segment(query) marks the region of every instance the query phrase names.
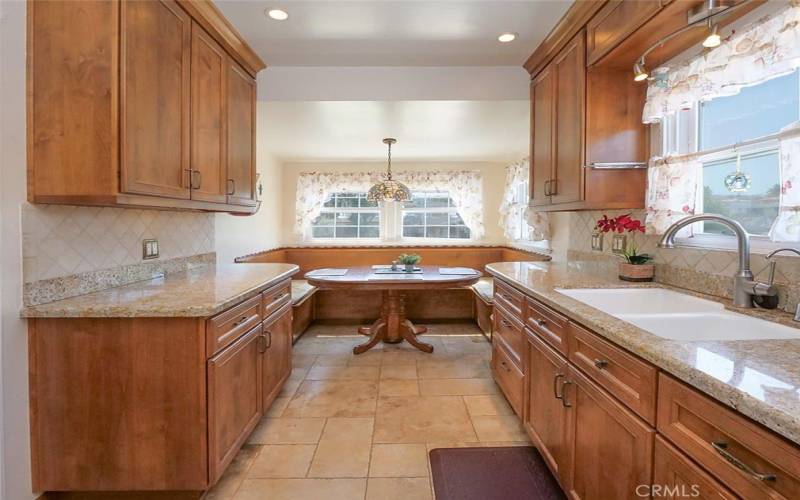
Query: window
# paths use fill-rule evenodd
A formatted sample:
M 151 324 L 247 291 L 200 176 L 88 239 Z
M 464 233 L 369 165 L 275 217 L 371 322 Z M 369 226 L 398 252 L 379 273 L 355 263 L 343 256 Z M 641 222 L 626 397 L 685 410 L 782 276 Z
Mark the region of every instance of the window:
M 521 181 L 515 186 L 515 190 L 511 217 L 515 218 L 513 228 L 515 233 L 514 240 L 525 240 L 529 239 L 529 227 L 525 218 L 525 214 L 529 201 L 529 181 Z
M 402 213 L 402 238 L 470 239 L 470 231 L 458 213 L 453 201 L 446 192 L 436 192 L 414 191 L 411 200 L 403 204 Z
M 321 214 L 312 222 L 312 239 L 324 239 L 333 238 L 340 239 L 345 238 L 376 239 L 380 237 L 380 210 L 377 204 L 367 200 L 366 193 L 338 193 L 331 196 L 325 204 Z
M 774 139 L 758 140 L 778 132 L 787 125 L 800 119 L 800 75 L 795 72 L 742 90 L 737 94 L 701 103 L 695 109 L 682 111 L 675 116 L 670 116 L 661 123 L 662 150 L 668 153 L 684 154 L 697 152 L 702 166 L 701 179 L 702 188 L 698 193 L 696 212 L 701 213 L 716 213 L 736 219 L 754 236 L 765 240 L 778 213 L 780 190 L 780 179 L 778 141 Z M 694 229 L 697 244 L 704 245 L 703 238 L 708 238 L 708 246 L 717 246 L 719 236 L 733 236 L 729 229 L 717 223 L 698 223 Z M 742 141 L 749 144 L 737 147 Z

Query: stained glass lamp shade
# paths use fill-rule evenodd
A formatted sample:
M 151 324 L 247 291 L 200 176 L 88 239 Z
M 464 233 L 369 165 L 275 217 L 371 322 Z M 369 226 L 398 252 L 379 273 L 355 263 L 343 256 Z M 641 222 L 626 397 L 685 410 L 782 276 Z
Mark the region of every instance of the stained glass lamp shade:
M 372 202 L 391 201 L 396 201 L 403 202 L 411 199 L 411 193 L 408 187 L 398 181 L 392 179 L 391 164 L 391 147 L 397 140 L 393 138 L 385 138 L 382 142 L 388 146 L 388 162 L 386 179 L 372 186 L 368 192 L 367 199 Z

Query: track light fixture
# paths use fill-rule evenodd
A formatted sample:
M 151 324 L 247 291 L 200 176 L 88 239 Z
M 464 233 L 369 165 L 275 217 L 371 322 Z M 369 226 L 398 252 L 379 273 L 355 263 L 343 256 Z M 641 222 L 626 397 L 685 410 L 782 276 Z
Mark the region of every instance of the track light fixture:
M 718 24 L 713 24 L 709 18 L 708 23 L 710 33 L 709 34 L 702 43 L 703 46 L 707 48 L 713 48 L 718 47 L 721 43 L 721 37 L 718 33 Z
M 634 81 L 639 82 L 646 80 L 649 76 L 646 67 L 645 62 L 645 58 L 641 57 L 638 62 L 635 63 L 633 67 L 634 77 Z

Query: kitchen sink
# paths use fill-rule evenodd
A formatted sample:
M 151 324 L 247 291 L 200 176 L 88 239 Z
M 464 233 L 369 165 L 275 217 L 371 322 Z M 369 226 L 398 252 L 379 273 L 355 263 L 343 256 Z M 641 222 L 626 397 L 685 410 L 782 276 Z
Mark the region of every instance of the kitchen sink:
M 684 341 L 766 340 L 771 339 L 800 339 L 800 329 L 794 328 L 726 310 L 720 303 L 671 290 L 655 288 L 630 288 L 628 289 L 556 289 L 561 293 L 629 323 L 662 338 Z

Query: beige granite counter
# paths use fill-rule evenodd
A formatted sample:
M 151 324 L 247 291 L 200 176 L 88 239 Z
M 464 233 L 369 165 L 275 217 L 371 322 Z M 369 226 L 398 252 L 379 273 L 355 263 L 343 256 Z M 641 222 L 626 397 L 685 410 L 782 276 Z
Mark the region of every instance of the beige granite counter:
M 565 263 L 531 262 L 512 262 L 486 265 L 487 271 L 620 346 L 649 361 L 663 370 L 800 445 L 800 340 L 695 341 L 678 341 L 662 338 L 555 291 L 556 288 L 595 288 L 652 287 L 675 288 L 652 283 L 634 284 L 618 280 L 615 266 L 605 263 L 580 261 Z M 737 312 L 749 314 L 796 327 L 787 313 L 776 311 L 743 310 L 736 308 Z M 683 292 L 721 302 L 733 310 L 729 301 L 678 289 Z
M 220 266 L 212 265 L 184 272 L 168 274 L 164 277 L 143 281 L 53 302 L 22 308 L 21 316 L 27 318 L 126 317 L 204 317 L 211 316 L 255 295 L 272 285 L 297 273 L 299 269 L 295 264 L 264 263 L 260 264 L 233 264 Z

